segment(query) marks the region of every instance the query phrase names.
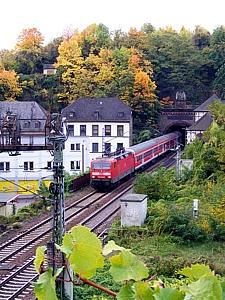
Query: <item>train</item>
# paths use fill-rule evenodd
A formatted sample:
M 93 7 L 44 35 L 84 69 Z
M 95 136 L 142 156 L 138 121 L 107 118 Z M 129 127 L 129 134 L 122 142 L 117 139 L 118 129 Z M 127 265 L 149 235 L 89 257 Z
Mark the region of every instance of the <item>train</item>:
M 106 154 L 93 160 L 91 163 L 90 172 L 90 183 L 93 188 L 98 190 L 102 190 L 107 188 L 111 188 L 115 186 L 124 178 L 134 174 L 137 171 L 149 164 L 152 160 L 168 151 L 177 147 L 179 143 L 181 135 L 179 132 L 174 132 L 158 137 L 154 138 L 150 140 L 132 146 L 126 149 L 120 150 L 113 153 Z

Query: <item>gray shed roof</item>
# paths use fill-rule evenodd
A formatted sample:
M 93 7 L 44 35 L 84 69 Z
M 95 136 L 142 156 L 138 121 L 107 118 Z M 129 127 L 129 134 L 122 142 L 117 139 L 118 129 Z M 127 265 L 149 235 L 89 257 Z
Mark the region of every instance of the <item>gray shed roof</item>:
M 16 193 L 0 193 L 0 203 L 6 203 L 11 201 L 14 200 L 20 196 Z
M 30 121 L 30 125 L 29 130 L 39 131 L 44 129 L 45 121 L 47 117 L 47 113 L 37 102 L 33 101 L 29 102 L 25 101 L 3 101 L 1 102 L 0 103 L 0 123 L 1 125 L 3 119 L 5 116 L 7 112 L 11 112 L 13 114 L 17 115 L 17 119 L 19 119 L 20 127 L 21 125 L 21 130 L 25 130 L 24 126 L 23 126 L 25 122 Z M 35 128 L 35 121 L 39 121 L 40 122 L 40 126 L 39 128 Z
M 212 122 L 212 115 L 211 117 L 210 113 L 207 113 L 195 123 L 186 130 L 191 131 L 203 131 L 207 130 L 210 125 Z
M 125 104 L 119 99 L 116 97 L 109 97 L 107 98 L 80 98 L 62 110 L 62 116 L 67 118 L 68 121 L 86 121 L 90 122 L 103 121 L 109 122 L 116 121 L 131 121 L 131 108 Z
M 215 94 L 214 94 L 204 102 L 194 110 L 196 112 L 209 111 L 208 105 L 209 107 L 210 103 L 211 105 L 213 101 L 217 100 L 221 101 L 221 99 Z

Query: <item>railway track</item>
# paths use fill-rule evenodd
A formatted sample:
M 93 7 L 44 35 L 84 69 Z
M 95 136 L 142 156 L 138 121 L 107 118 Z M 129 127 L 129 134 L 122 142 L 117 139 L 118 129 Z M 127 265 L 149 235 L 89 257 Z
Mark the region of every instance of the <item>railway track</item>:
M 87 226 L 101 238 L 104 238 L 105 234 L 105 228 L 102 228 L 106 222 L 113 219 L 118 213 L 120 209 L 120 204 L 118 200 L 123 195 L 132 190 L 132 178 L 117 189 L 119 193 L 114 191 L 108 194 L 93 192 L 66 208 L 66 224 L 69 224 L 73 219 L 90 206 L 95 205 L 95 207 L 99 206 L 98 204 L 104 197 L 108 199 L 105 203 L 101 205 L 92 212 L 78 223 Z M 0 246 L 0 262 L 2 266 L 12 263 L 15 259 L 18 256 L 44 241 L 49 235 L 52 229 L 50 225 L 53 218 L 49 218 L 44 221 L 4 244 Z M 15 268 L 12 272 L 0 281 L 0 300 L 4 300 L 15 299 L 15 300 L 28 299 L 27 295 L 31 293 L 31 284 L 38 277 L 34 269 L 33 263 L 34 257 L 32 257 L 20 266 Z M 170 165 L 174 164 L 172 156 L 169 159 L 165 157 L 164 161 L 165 167 L 170 167 Z M 151 171 L 158 167 L 163 162 L 160 162 L 151 167 L 147 170 Z M 93 195 L 94 199 L 90 200 Z

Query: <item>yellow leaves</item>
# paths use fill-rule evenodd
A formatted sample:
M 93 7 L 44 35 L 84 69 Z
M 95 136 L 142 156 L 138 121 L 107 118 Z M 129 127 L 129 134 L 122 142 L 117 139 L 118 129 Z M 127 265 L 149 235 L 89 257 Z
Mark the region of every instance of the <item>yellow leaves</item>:
M 44 40 L 44 39 L 40 31 L 36 28 L 29 28 L 27 29 L 23 29 L 18 38 L 18 43 L 17 41 L 16 48 L 19 50 L 27 50 L 31 51 L 35 50 L 41 46 Z
M 136 96 L 140 96 L 147 97 L 151 96 L 154 91 L 156 87 L 155 83 L 154 82 L 150 80 L 150 78 L 147 73 L 140 70 L 136 73 L 135 77 L 134 88 L 134 95 Z
M 3 100 L 12 101 L 16 100 L 16 97 L 22 93 L 22 90 L 18 82 L 18 77 L 15 71 L 9 71 L 2 69 L 0 71 L 0 97 L 4 98 L 3 99 Z

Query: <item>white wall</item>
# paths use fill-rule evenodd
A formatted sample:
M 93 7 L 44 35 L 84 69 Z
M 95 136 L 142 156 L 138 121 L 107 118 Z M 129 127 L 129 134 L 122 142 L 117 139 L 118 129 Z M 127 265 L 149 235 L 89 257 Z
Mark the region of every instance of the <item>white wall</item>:
M 203 133 L 203 131 L 188 131 L 187 129 L 186 136 L 187 140 L 187 144 L 191 143 L 196 137 L 197 134 Z
M 71 173 L 71 174 L 78 173 L 88 170 L 90 166 L 91 161 L 97 157 L 101 156 L 104 149 L 104 143 L 111 143 L 111 152 L 116 151 L 118 143 L 123 143 L 123 147 L 128 148 L 130 145 L 130 126 L 129 122 L 124 123 L 120 122 L 116 123 L 102 122 L 103 123 L 91 122 L 90 123 L 84 122 L 76 123 L 68 122 L 67 125 L 74 125 L 74 136 L 69 136 L 65 144 L 64 157 L 64 162 L 65 170 Z M 124 135 L 121 137 L 117 137 L 117 125 L 124 125 Z M 92 125 L 99 125 L 99 136 L 92 136 Z M 105 125 L 111 125 L 111 136 L 105 136 L 104 131 Z M 71 161 L 77 162 L 78 161 L 80 165 L 80 169 L 71 170 Z M 86 136 L 80 136 L 80 125 L 86 125 Z M 92 153 L 92 143 L 98 143 L 98 153 Z M 80 150 L 71 150 L 71 144 L 80 144 Z M 64 133 L 66 134 L 65 124 L 64 126 Z M 84 156 L 84 162 L 82 159 Z

